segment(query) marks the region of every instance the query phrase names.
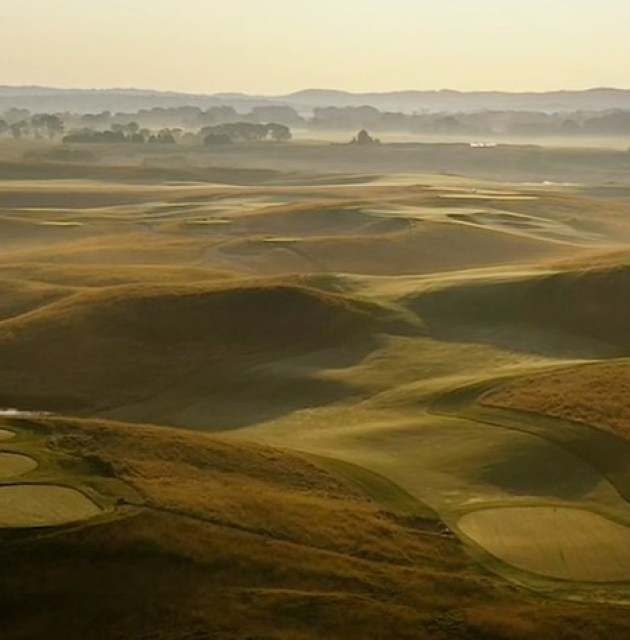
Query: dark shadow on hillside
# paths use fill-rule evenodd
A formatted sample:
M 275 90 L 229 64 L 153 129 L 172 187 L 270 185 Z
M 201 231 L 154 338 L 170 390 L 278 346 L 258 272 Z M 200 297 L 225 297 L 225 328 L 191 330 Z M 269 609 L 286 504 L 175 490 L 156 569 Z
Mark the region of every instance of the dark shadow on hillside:
M 560 448 L 539 439 L 516 450 L 502 452 L 500 458 L 481 469 L 478 476 L 479 480 L 515 495 L 528 496 L 542 496 L 570 500 L 581 499 L 595 489 L 602 479 L 600 475 L 588 466 L 576 463 L 575 459 Z
M 360 390 L 343 382 L 311 377 L 284 379 L 279 376 L 274 379 L 259 377 L 253 373 L 247 373 L 239 380 L 234 382 L 234 387 L 220 393 L 209 395 L 203 402 L 199 410 L 204 414 L 197 419 L 191 417 L 191 423 L 179 425 L 220 431 L 237 429 L 287 416 L 297 411 L 322 407 L 360 396 Z
M 431 335 L 438 339 L 457 342 L 475 342 L 531 354 L 563 358 L 596 358 L 622 356 L 630 349 L 627 327 L 630 320 L 630 306 L 627 295 L 630 284 L 630 269 L 625 267 L 612 270 L 578 271 L 531 277 L 520 280 L 469 284 L 424 293 L 406 300 L 406 306 L 420 317 Z
M 332 372 L 352 367 L 358 364 L 378 347 L 378 337 L 372 337 L 351 341 L 338 347 L 285 358 L 258 362 L 242 369 L 226 368 L 222 371 L 199 369 L 186 378 L 157 396 L 150 397 L 136 404 L 99 412 L 100 416 L 114 419 L 163 424 L 208 431 L 228 431 L 251 426 L 261 422 L 282 418 L 296 411 L 325 406 L 353 398 L 365 396 L 368 392 L 342 380 L 322 376 L 322 371 Z

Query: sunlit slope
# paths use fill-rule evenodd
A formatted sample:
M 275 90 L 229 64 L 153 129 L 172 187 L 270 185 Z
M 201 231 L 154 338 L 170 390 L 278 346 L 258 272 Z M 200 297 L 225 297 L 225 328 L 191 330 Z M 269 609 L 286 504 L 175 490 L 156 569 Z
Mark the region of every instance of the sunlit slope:
M 630 361 L 622 360 L 561 369 L 542 375 L 522 378 L 503 386 L 484 396 L 482 400 L 486 405 L 516 409 L 572 420 L 603 429 L 630 440 Z
M 594 640 L 625 636 L 630 631 L 624 607 L 545 601 L 481 572 L 471 563 L 455 540 L 438 535 L 436 524 L 372 501 L 341 475 L 331 475 L 316 463 L 279 450 L 248 444 L 232 444 L 195 434 L 161 428 L 59 419 L 12 421 L 4 426 L 16 432 L 13 447 L 39 452 L 50 477 L 98 497 L 108 510 L 80 525 L 43 532 L 0 530 L 4 578 L 0 584 L 0 608 L 7 640 L 45 635 L 53 639 L 92 635 L 96 623 L 102 636 L 157 637 L 168 640 L 205 635 L 221 638 L 270 637 L 281 639 L 375 638 L 428 639 L 439 638 L 492 637 L 516 640 L 569 638 Z M 25 607 L 24 602 L 54 600 L 55 607 Z
M 220 255 L 210 254 L 211 259 L 221 258 L 228 264 L 243 268 L 253 267 L 268 273 L 287 272 L 342 272 L 378 275 L 399 275 L 450 270 L 555 257 L 563 254 L 563 247 L 535 239 L 454 223 L 429 221 L 422 225 L 405 223 L 404 229 L 390 232 L 388 228 L 400 226 L 399 222 L 391 221 L 371 228 L 382 232 L 376 233 L 337 236 L 301 237 L 286 236 L 262 238 L 251 237 L 229 242 L 219 247 Z
M 323 182 L 316 176 L 278 173 L 271 182 L 259 181 L 253 174 L 238 185 L 218 179 L 230 170 L 207 167 L 208 175 L 217 172 L 218 183 L 196 181 L 196 168 L 190 167 L 189 181 L 167 181 L 156 167 L 155 179 L 121 181 L 126 171 L 132 176 L 138 167 L 92 167 L 103 172 L 101 180 L 91 179 L 71 166 L 65 166 L 66 179 L 29 179 L 0 181 L 0 266 L 75 268 L 162 266 L 202 270 L 216 273 L 271 274 L 325 272 L 382 275 L 402 275 L 567 258 L 588 250 L 613 247 L 630 238 L 628 204 L 624 198 L 583 193 L 579 188 L 549 185 L 499 185 L 456 176 L 331 175 Z
M 379 307 L 295 285 L 251 283 L 240 286 L 195 286 L 191 287 L 139 286 L 116 287 L 78 294 L 31 312 L 0 323 L 1 399 L 5 405 L 25 408 L 91 410 L 127 404 L 166 391 L 174 384 L 192 385 L 194 395 L 201 395 L 243 369 L 268 361 L 324 349 L 350 341 L 365 346 L 369 345 L 378 323 Z
M 56 301 L 74 292 L 74 290 L 68 287 L 58 286 L 46 283 L 29 281 L 11 278 L 0 279 L 0 321 L 28 312 Z

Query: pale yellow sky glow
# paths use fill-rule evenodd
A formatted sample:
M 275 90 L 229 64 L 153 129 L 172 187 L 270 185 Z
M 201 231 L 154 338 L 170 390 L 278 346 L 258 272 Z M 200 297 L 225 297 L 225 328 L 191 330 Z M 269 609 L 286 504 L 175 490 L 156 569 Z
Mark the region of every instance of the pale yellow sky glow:
M 136 87 L 198 92 L 239 91 L 273 94 L 314 87 L 366 91 L 452 88 L 466 90 L 500 89 L 517 91 L 604 86 L 629 87 L 630 40 L 627 30 L 630 23 L 629 0 L 386 0 L 176 0 L 0 0 L 0 56 L 0 84 L 78 87 Z

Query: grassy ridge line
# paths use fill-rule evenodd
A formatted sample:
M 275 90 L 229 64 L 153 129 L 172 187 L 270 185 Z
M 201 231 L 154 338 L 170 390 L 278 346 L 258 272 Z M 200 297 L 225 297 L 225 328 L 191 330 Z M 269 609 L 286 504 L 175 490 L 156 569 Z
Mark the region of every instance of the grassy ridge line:
M 586 462 L 609 481 L 626 501 L 630 502 L 630 443 L 614 436 L 582 423 L 546 417 L 536 413 L 517 410 L 484 407 L 479 402 L 482 396 L 498 386 L 514 380 L 517 376 L 506 376 L 459 387 L 443 394 L 433 401 L 429 408 L 429 412 L 441 415 L 448 415 L 494 426 L 516 430 L 540 437 L 566 448 Z
M 630 441 L 630 405 L 627 400 L 630 389 L 630 358 L 603 360 L 587 367 L 583 366 L 551 371 L 547 374 L 540 374 L 520 378 L 513 384 L 505 385 L 484 396 L 482 403 L 486 406 L 520 410 L 581 423 L 598 428 Z
M 299 452 L 299 455 L 314 464 L 334 475 L 342 478 L 380 504 L 396 513 L 404 514 L 435 521 L 439 520 L 439 515 L 432 509 L 420 501 L 401 487 L 386 477 L 359 465 L 323 455 Z

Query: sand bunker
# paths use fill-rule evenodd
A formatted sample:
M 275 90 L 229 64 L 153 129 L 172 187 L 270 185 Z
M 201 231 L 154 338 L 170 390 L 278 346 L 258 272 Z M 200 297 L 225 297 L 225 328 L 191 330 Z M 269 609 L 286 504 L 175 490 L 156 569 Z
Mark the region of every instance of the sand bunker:
M 490 200 L 513 201 L 525 201 L 538 200 L 537 196 L 514 194 L 507 194 L 498 192 L 494 193 L 490 192 L 479 192 L 475 193 L 465 193 L 439 194 L 439 197 L 444 199 L 459 200 Z
M 511 565 L 540 575 L 567 580 L 591 582 L 613 582 L 630 580 L 630 529 L 589 511 L 570 508 L 540 507 L 488 509 L 468 514 L 461 518 L 458 525 L 462 532 L 476 542 L 492 555 Z
M 42 226 L 68 227 L 81 227 L 84 223 L 76 221 L 41 221 L 38 223 Z
M 8 430 L 2 429 L 0 429 L 0 442 L 2 441 L 6 441 L 14 438 L 16 434 L 13 432 Z
M 48 412 L 38 411 L 25 411 L 17 409 L 11 408 L 6 409 L 0 409 L 0 418 L 22 418 L 27 417 L 48 416 L 53 414 Z
M 79 491 L 67 487 L 47 485 L 15 485 L 0 487 L 0 527 L 8 528 L 37 527 L 55 526 L 84 520 L 100 514 L 101 510 L 95 503 Z
M 38 467 L 38 463 L 33 459 L 27 456 L 11 453 L 0 453 L 0 479 L 4 479 L 16 477 L 23 475 L 33 470 Z

